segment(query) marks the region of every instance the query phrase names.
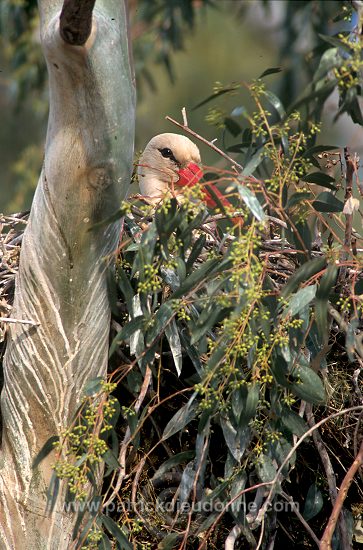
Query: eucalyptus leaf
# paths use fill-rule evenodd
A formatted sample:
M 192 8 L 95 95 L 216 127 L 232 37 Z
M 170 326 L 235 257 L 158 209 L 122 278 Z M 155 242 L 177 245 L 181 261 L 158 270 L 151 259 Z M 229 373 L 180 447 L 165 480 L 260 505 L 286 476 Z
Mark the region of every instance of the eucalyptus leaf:
M 323 192 L 318 195 L 316 199 L 312 204 L 315 209 L 320 212 L 342 212 L 344 207 L 344 203 L 335 197 L 332 193 L 328 192 Z
M 282 71 L 282 67 L 271 67 L 273 68 L 269 68 L 264 71 L 263 72 L 259 77 L 259 79 L 260 79 L 267 76 L 278 73 Z
M 102 385 L 104 381 L 104 377 L 99 376 L 86 382 L 86 383 L 83 389 L 83 394 L 86 396 L 90 396 L 94 395 L 98 393 L 102 390 Z
M 286 114 L 286 112 L 281 101 L 275 94 L 268 90 L 264 90 L 263 94 L 268 100 L 275 109 L 279 115 L 281 120 L 285 118 Z
M 315 297 L 317 289 L 317 285 L 315 284 L 300 289 L 297 293 L 293 295 L 289 298 L 288 303 L 283 312 L 283 317 L 287 317 L 288 315 L 293 316 L 297 314 L 307 306 Z
M 165 536 L 162 541 L 158 544 L 157 549 L 158 550 L 174 550 L 175 548 L 176 543 L 181 541 L 182 539 L 182 535 L 178 534 L 180 533 L 170 533 Z
M 261 481 L 262 482 L 268 482 L 272 481 L 275 477 L 277 469 L 277 467 L 269 456 L 265 454 L 261 454 L 257 463 L 256 468 L 257 474 Z
M 266 154 L 264 148 L 261 148 L 249 159 L 243 170 L 241 175 L 245 177 L 251 176 L 264 159 Z
M 184 429 L 186 425 L 190 423 L 196 416 L 197 408 L 197 403 L 195 400 L 196 394 L 193 394 L 187 403 L 178 410 L 167 424 L 164 430 L 162 435 L 162 439 L 165 440 L 169 438 L 176 433 Z
M 133 306 L 132 308 L 134 293 L 130 282 L 125 272 L 122 268 L 119 268 L 117 274 L 118 272 L 118 280 L 119 286 L 122 292 L 125 299 L 128 310 L 128 311 L 132 316 L 132 312 Z
M 322 172 L 314 172 L 306 175 L 302 177 L 302 180 L 309 183 L 314 183 L 321 186 L 329 188 L 333 190 L 336 190 L 335 179 L 327 174 L 326 174 Z
M 291 392 L 298 396 L 300 398 L 312 404 L 320 404 L 324 403 L 326 398 L 324 386 L 320 377 L 314 372 L 312 368 L 300 366 L 294 371 L 293 375 L 296 381 L 287 385 Z
M 125 534 L 118 524 L 108 515 L 102 515 L 101 518 L 103 524 L 109 533 L 114 537 L 116 541 L 119 546 L 120 550 L 133 550 L 133 546 L 128 540 Z
M 303 513 L 303 516 L 306 521 L 308 521 L 317 515 L 321 510 L 323 506 L 323 497 L 321 492 L 314 482 L 309 488 L 305 501 Z
M 296 435 L 300 437 L 309 429 L 305 422 L 300 416 L 290 409 L 283 407 L 280 417 L 281 421 L 286 428 L 291 432 L 289 433 Z
M 306 262 L 300 267 L 296 270 L 282 290 L 282 296 L 286 299 L 288 295 L 296 290 L 300 284 L 307 280 L 314 275 L 320 272 L 326 265 L 326 259 L 324 257 L 312 259 Z
M 334 264 L 330 264 L 326 271 L 321 279 L 319 287 L 316 294 L 315 309 L 315 316 L 317 325 L 321 336 L 325 337 L 327 332 L 328 326 L 327 316 L 328 310 L 328 303 L 330 295 L 334 286 L 336 282 L 338 271 L 338 267 Z
M 220 259 L 212 259 L 208 260 L 199 267 L 188 276 L 186 278 L 178 290 L 174 293 L 173 298 L 178 298 L 184 296 L 188 292 L 194 287 L 206 278 L 208 274 L 212 271 L 214 267 L 220 267 Z
M 184 451 L 175 455 L 174 455 L 164 462 L 157 470 L 151 480 L 154 481 L 161 477 L 172 468 L 178 466 L 184 462 L 190 461 L 195 455 L 194 449 L 189 451 Z
M 238 185 L 238 191 L 241 198 L 248 208 L 258 221 L 265 221 L 266 217 L 265 213 L 262 207 L 257 198 L 246 186 L 242 185 Z
M 167 301 L 162 304 L 154 316 L 153 321 L 152 327 L 148 331 L 146 335 L 146 343 L 149 347 L 153 341 L 159 336 L 161 335 L 166 327 L 170 322 L 175 315 L 175 311 L 170 301 Z M 176 341 L 174 338 L 174 342 L 176 345 Z M 175 336 L 175 333 L 172 334 Z
M 144 327 L 145 321 L 144 316 L 137 316 L 127 323 L 122 328 L 117 334 L 113 340 L 110 347 L 109 354 L 110 358 L 120 343 L 127 340 L 134 335 Z
M 243 456 L 250 440 L 250 429 L 246 427 L 235 429 L 228 418 L 221 416 L 220 421 L 225 441 L 231 453 L 235 460 L 239 462 Z
M 178 376 L 180 376 L 182 369 L 182 348 L 178 330 L 177 325 L 175 319 L 172 319 L 170 323 L 165 327 L 165 334 L 169 344 L 172 354 L 175 366 Z
M 121 467 L 117 458 L 111 449 L 108 449 L 102 456 L 102 458 L 111 470 L 111 471 L 119 469 Z

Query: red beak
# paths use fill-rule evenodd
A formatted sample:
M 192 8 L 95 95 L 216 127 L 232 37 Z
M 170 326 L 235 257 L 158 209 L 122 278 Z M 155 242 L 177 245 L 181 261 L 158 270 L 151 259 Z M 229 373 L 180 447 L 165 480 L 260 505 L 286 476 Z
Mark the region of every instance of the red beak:
M 185 186 L 192 187 L 198 183 L 203 176 L 203 172 L 197 164 L 193 163 L 189 163 L 186 168 L 179 170 L 178 173 L 180 177 L 176 185 L 183 187 Z M 218 189 L 216 186 L 211 183 L 206 183 L 202 189 L 205 203 L 210 208 L 215 208 L 217 204 L 214 199 L 213 195 L 217 198 L 224 207 L 233 207 L 233 206 Z M 236 224 L 243 225 L 243 222 L 241 218 L 233 218 L 232 221 Z
M 198 183 L 203 176 L 203 172 L 197 164 L 193 163 L 189 163 L 186 168 L 179 170 L 178 174 L 180 176 L 178 181 L 176 185 L 184 187 L 185 186 L 191 187 Z

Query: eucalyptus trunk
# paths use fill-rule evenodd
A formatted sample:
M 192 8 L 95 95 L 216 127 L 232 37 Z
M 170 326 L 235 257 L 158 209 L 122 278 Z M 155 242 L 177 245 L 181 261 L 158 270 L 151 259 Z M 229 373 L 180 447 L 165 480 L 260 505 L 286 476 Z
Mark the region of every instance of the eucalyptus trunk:
M 18 324 L 9 326 L 7 350 L 4 361 L 4 386 L 1 398 L 3 426 L 0 462 L 0 548 L 26 550 L 71 548 L 71 534 L 74 523 L 74 515 L 65 511 L 60 498 L 51 514 L 46 513 L 46 493 L 52 473 L 53 453 L 47 456 L 36 469 L 32 469 L 32 462 L 46 441 L 69 425 L 81 400 L 83 387 L 90 379 L 106 374 L 110 317 L 107 284 L 107 271 L 112 268 L 112 257 L 118 243 L 119 225 L 114 223 L 92 229 L 97 222 L 107 219 L 127 193 L 132 165 L 134 126 L 134 84 L 129 52 L 126 9 L 123 0 L 97 0 L 93 10 L 94 0 L 65 0 L 61 20 L 62 2 L 58 0 L 40 0 L 41 40 L 49 74 L 50 108 L 44 163 L 23 240 L 12 317 L 34 321 L 35 325 Z

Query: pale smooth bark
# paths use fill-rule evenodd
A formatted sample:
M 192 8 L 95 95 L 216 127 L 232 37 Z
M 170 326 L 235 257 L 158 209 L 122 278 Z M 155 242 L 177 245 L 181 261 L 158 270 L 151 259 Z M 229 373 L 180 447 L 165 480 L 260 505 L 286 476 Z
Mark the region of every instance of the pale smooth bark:
M 91 33 L 83 46 L 68 45 L 59 34 L 59 16 L 63 6 L 61 0 L 39 0 L 42 45 L 49 73 L 50 109 L 44 164 L 36 192 L 28 225 L 24 235 L 12 317 L 31 320 L 40 325 L 9 324 L 8 342 L 4 364 L 5 383 L 1 398 L 3 421 L 2 445 L 0 455 L 0 548 L 20 550 L 71 549 L 71 535 L 74 517 L 65 511 L 59 498 L 52 515 L 45 514 L 46 492 L 52 472 L 53 452 L 35 470 L 31 469 L 34 458 L 50 436 L 57 434 L 70 423 L 82 396 L 82 389 L 88 380 L 106 373 L 110 314 L 107 287 L 107 269 L 112 268 L 112 261 L 106 261 L 117 247 L 119 228 L 117 223 L 89 230 L 95 224 L 111 215 L 127 192 L 132 166 L 134 127 L 134 85 L 127 34 L 127 20 L 124 0 L 97 0 L 94 8 Z

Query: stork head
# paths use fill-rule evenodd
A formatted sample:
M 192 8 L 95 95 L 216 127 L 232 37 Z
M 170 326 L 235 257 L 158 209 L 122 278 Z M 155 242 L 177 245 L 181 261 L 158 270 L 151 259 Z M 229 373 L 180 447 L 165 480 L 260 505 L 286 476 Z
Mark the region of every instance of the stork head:
M 192 141 L 186 137 L 178 134 L 170 133 L 164 133 L 151 138 L 139 160 L 138 173 L 140 190 L 142 195 L 152 198 L 152 202 L 158 202 L 163 196 L 168 189 L 172 189 L 175 184 L 175 193 L 181 192 L 180 187 L 186 185 L 194 185 L 202 177 L 202 173 L 198 165 L 201 161 L 198 147 Z

